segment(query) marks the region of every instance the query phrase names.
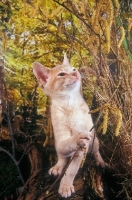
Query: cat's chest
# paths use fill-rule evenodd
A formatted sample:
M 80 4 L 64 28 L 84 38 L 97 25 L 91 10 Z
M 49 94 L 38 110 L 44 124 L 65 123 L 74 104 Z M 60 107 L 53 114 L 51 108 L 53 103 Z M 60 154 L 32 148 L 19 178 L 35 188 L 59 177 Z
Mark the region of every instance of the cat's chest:
M 88 113 L 89 109 L 88 108 L 86 105 L 81 106 L 80 104 L 80 106 L 68 107 L 59 107 L 58 105 L 58 109 L 56 106 L 53 110 L 52 108 L 52 120 L 53 126 L 55 130 L 60 129 L 60 126 L 63 129 L 67 128 L 71 130 L 72 132 L 72 133 L 84 130 L 89 130 L 91 128 L 92 124 L 91 114 L 90 116 Z
M 81 109 L 79 107 L 69 110 L 67 108 L 67 114 L 65 115 L 66 117 L 66 122 L 73 125 L 75 124 L 76 126 L 80 121 L 80 124 L 83 120 L 84 122 L 84 120 L 87 115 L 87 110 L 85 110 L 85 111 Z
M 88 110 L 86 107 L 86 110 L 83 110 L 79 108 L 78 108 L 74 110 L 72 110 L 70 115 L 68 115 L 66 120 L 69 125 L 72 130 L 72 132 L 76 131 L 75 132 L 79 131 L 80 133 L 80 131 L 89 130 L 92 125 L 92 120 L 91 115 L 88 114 Z

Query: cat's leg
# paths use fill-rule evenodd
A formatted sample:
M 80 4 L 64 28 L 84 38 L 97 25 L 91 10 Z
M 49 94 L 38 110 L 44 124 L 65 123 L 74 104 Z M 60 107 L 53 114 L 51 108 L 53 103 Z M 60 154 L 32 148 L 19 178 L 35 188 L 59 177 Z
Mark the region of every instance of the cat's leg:
M 55 176 L 60 175 L 67 162 L 67 158 L 63 156 L 58 154 L 58 161 L 55 166 L 54 165 L 51 169 L 50 167 L 49 173 L 50 175 L 53 174 Z
M 83 139 L 81 134 L 81 137 L 76 140 L 77 150 L 75 155 L 73 155 L 74 157 L 66 171 L 62 179 L 61 180 L 60 184 L 59 191 L 58 191 L 61 196 L 66 198 L 70 196 L 71 196 L 71 194 L 75 192 L 73 184 L 74 179 L 78 171 L 83 158 L 84 158 L 84 155 L 83 148 L 86 148 L 86 153 L 89 147 L 90 141 L 89 139 L 89 142 L 85 135 L 82 136 L 85 136 Z
M 66 198 L 71 196 L 71 194 L 75 192 L 73 184 L 74 179 L 77 173 L 83 158 L 84 154 L 84 152 L 80 150 L 79 149 L 77 156 L 74 156 L 74 157 L 68 168 L 65 173 L 61 180 L 60 184 L 59 191 L 58 191 L 61 196 Z
M 56 148 L 58 156 L 58 160 L 57 164 L 50 169 L 49 172 L 50 176 L 52 174 L 56 176 L 57 175 L 61 174 L 61 173 L 67 162 L 67 157 L 72 156 L 75 152 L 75 151 L 81 147 L 81 148 L 85 146 L 91 139 L 91 133 L 87 134 L 89 133 L 84 133 L 82 134 L 76 135 L 72 137 L 70 137 L 66 139 L 61 138 L 61 140 L 57 141 L 56 144 Z
M 94 155 L 96 163 L 97 166 L 101 166 L 103 168 L 107 166 L 108 166 L 108 164 L 104 162 L 104 161 L 101 156 L 99 150 L 99 142 L 97 138 L 98 137 L 95 137 L 93 145 L 93 147 L 92 151 Z

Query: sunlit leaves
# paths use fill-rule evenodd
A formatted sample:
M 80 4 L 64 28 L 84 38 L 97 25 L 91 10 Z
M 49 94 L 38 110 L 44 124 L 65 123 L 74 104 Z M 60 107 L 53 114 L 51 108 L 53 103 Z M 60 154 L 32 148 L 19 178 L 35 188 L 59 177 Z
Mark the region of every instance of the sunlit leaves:
M 36 83 L 32 71 L 32 64 L 34 61 L 38 61 L 42 63 L 47 67 L 52 67 L 61 62 L 63 58 L 63 52 L 67 52 L 71 60 L 71 64 L 78 68 L 82 66 L 94 66 L 94 61 L 99 61 L 99 56 L 102 52 L 106 54 L 111 51 L 111 47 L 115 47 L 121 37 L 120 31 L 118 29 L 118 41 L 113 40 L 114 34 L 113 36 L 112 26 L 115 22 L 113 17 L 118 8 L 118 10 L 123 8 L 123 3 L 117 6 L 117 1 L 105 0 L 98 1 L 92 0 L 89 1 L 85 0 L 81 1 L 73 0 L 66 1 L 62 0 L 61 1 L 55 0 L 28 0 L 19 1 L 11 0 L 8 5 L 3 5 L 5 10 L 10 8 L 10 21 L 5 25 L 9 27 L 8 32 L 1 34 L 5 34 L 5 40 L 3 35 L 3 45 L 5 52 L 5 59 L 6 67 L 5 80 L 7 81 L 9 88 L 16 87 L 20 91 L 25 91 L 22 93 L 26 96 L 25 90 L 30 91 L 34 88 Z M 125 43 L 129 50 L 129 46 L 126 38 L 125 37 Z M 127 12 L 122 14 L 127 18 Z M 129 32 L 131 33 L 131 28 L 129 28 Z M 121 42 L 121 48 L 124 43 Z M 124 5 L 126 8 L 126 3 Z

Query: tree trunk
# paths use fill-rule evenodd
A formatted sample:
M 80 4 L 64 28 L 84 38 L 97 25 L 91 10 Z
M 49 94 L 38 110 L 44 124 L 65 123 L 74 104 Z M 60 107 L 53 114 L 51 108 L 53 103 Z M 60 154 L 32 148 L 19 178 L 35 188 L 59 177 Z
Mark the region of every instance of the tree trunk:
M 49 168 L 55 164 L 55 160 L 56 154 L 53 148 L 45 148 L 41 147 L 38 145 L 33 145 L 29 148 L 28 152 L 28 156 L 30 161 L 31 167 L 30 176 L 24 186 L 22 193 L 19 197 L 18 200 L 60 200 L 64 199 L 58 194 L 58 190 L 60 181 L 59 179 L 51 190 L 50 191 L 51 186 L 52 186 L 56 179 L 56 177 L 50 176 L 49 177 L 48 172 Z M 114 172 L 110 172 L 109 170 L 105 170 L 104 174 L 103 172 L 102 174 L 102 170 L 97 170 L 92 160 L 87 157 L 84 164 L 83 168 L 80 169 L 75 179 L 74 183 L 75 189 L 75 193 L 69 198 L 67 199 L 78 200 L 83 200 L 87 199 L 94 200 L 108 200 L 115 199 L 119 191 L 123 189 L 117 184 L 115 183 L 119 181 L 114 177 L 113 176 Z M 121 198 L 123 197 L 119 198 L 117 199 L 123 199 Z

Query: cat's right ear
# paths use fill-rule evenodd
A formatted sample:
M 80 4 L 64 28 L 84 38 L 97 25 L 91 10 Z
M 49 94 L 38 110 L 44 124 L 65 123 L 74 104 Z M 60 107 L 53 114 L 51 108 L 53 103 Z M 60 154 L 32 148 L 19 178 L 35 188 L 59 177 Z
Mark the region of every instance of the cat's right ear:
M 42 84 L 43 86 L 47 83 L 49 76 L 49 71 L 51 70 L 45 67 L 40 63 L 36 62 L 34 62 L 33 65 L 33 72 L 37 79 L 41 87 Z

